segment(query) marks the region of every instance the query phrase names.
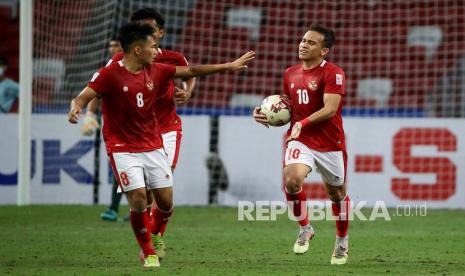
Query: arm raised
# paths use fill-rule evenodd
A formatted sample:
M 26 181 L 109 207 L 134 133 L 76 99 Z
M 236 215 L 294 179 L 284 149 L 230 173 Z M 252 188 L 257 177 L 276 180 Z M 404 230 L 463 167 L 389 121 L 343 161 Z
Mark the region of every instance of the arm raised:
M 208 75 L 221 72 L 230 71 L 239 71 L 244 70 L 249 62 L 255 58 L 255 52 L 249 51 L 243 55 L 239 58 L 232 62 L 220 64 L 216 64 L 200 65 L 186 67 L 184 66 L 176 66 L 176 71 L 174 76 L 176 77 L 185 78 Z

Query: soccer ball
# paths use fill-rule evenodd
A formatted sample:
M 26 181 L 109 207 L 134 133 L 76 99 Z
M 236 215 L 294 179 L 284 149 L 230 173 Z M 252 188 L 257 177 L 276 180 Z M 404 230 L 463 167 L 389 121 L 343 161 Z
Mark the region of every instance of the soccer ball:
M 262 102 L 261 107 L 261 113 L 265 115 L 268 121 L 269 125 L 274 126 L 282 126 L 286 124 L 290 121 L 291 117 L 291 109 L 290 100 L 285 96 L 275 95 L 266 97 Z

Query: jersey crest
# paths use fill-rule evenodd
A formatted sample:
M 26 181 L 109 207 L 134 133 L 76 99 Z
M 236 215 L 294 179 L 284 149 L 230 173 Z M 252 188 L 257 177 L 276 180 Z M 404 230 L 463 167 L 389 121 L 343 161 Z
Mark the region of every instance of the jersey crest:
M 312 90 L 314 91 L 317 90 L 318 86 L 318 82 L 316 81 L 311 81 L 308 83 L 308 87 Z
M 154 85 L 152 81 L 150 80 L 146 82 L 146 86 L 148 90 L 152 91 L 154 87 Z

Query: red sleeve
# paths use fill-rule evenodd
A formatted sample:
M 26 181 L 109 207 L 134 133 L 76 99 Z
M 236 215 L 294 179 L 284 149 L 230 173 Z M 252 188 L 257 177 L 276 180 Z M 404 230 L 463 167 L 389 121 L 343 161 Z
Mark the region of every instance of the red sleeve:
M 109 72 L 105 69 L 107 68 L 102 68 L 92 76 L 92 79 L 88 82 L 88 86 L 99 94 L 106 94 L 110 92 L 111 90 L 111 85 L 112 83 L 109 77 Z
M 111 57 L 107 63 L 106 63 L 105 67 L 107 67 L 113 63 L 113 62 L 117 62 L 123 59 L 124 55 L 123 52 L 119 52 L 117 53 Z
M 160 74 L 160 81 L 163 82 L 173 78 L 176 71 L 176 67 L 175 66 L 159 63 L 153 63 L 152 67 L 153 66 L 158 67 L 154 69 Z
M 124 56 L 124 53 L 123 52 L 120 52 L 116 53 L 116 54 L 112 56 L 111 60 L 114 62 L 116 62 L 122 60 Z
M 344 71 L 340 68 L 336 68 L 327 71 L 324 78 L 325 86 L 324 93 L 329 93 L 336 94 L 345 95 L 345 88 L 346 84 L 345 75 Z
M 186 58 L 180 53 L 179 52 L 178 59 L 178 65 L 181 66 L 188 66 L 188 62 Z

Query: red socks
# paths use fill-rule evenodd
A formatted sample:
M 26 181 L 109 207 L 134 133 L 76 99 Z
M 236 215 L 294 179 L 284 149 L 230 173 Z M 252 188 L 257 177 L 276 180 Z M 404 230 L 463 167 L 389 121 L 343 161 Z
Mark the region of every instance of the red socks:
M 130 221 L 135 235 L 138 243 L 144 254 L 146 258 L 149 255 L 154 255 L 155 251 L 153 248 L 152 244 L 150 228 L 150 220 L 149 215 L 147 211 L 141 212 L 130 211 Z
M 292 194 L 285 190 L 286 198 L 288 202 L 290 208 L 292 208 L 293 213 L 301 227 L 309 224 L 309 220 L 307 210 L 307 200 L 305 192 L 302 190 L 297 193 Z M 343 237 L 347 236 L 348 232 L 349 222 L 350 200 L 348 194 L 341 202 L 337 203 L 332 202 L 332 210 L 333 214 L 336 218 L 337 237 Z
M 337 236 L 339 237 L 343 237 L 347 236 L 349 224 L 350 199 L 348 195 L 346 195 L 346 196 L 341 202 L 337 203 L 332 202 L 332 208 L 333 214 L 336 218 L 336 222 Z
M 301 226 L 305 226 L 309 224 L 309 220 L 307 210 L 307 200 L 305 192 L 301 189 L 298 193 L 292 194 L 285 190 L 286 198 L 288 202 L 290 208 L 292 208 L 293 213 L 295 217 L 300 225 Z
M 152 229 L 151 227 L 151 232 L 156 235 L 156 234 L 160 233 L 162 237 L 164 233 L 165 232 L 168 221 L 171 216 L 173 212 L 173 209 L 167 212 L 162 211 L 155 207 L 152 211 L 152 218 L 151 223 Z

